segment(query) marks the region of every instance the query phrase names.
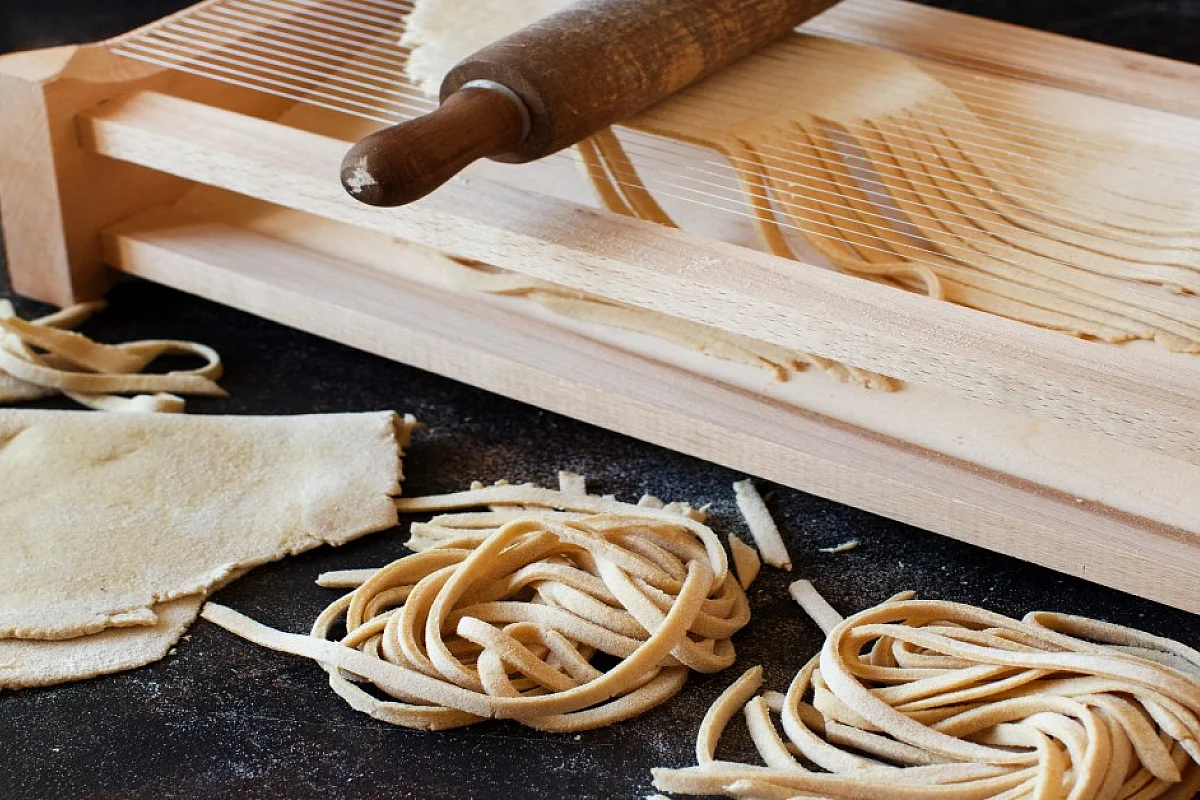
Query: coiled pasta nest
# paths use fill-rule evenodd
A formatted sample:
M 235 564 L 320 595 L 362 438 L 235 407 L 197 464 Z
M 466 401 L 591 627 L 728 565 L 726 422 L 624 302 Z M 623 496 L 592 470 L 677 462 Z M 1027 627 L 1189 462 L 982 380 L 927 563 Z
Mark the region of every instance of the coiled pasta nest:
M 228 609 L 208 604 L 204 617 L 267 647 L 315 659 L 329 671 L 332 688 L 355 708 L 387 722 L 412 728 L 445 729 L 501 717 L 547 731 L 577 731 L 603 726 L 635 716 L 675 695 L 684 685 L 689 671 L 716 672 L 733 664 L 736 654 L 729 638 L 749 621 L 748 603 L 717 537 L 688 507 L 633 506 L 602 498 L 527 487 L 496 486 L 443 497 L 399 501 L 404 510 L 441 510 L 488 505 L 491 510 L 443 515 L 414 527 L 410 548 L 419 551 L 379 569 L 323 575 L 323 585 L 358 587 L 322 612 L 308 637 L 269 630 Z
M 797 673 L 786 695 L 770 692 L 758 697 L 762 669 L 749 670 L 718 699 L 701 724 L 695 768 L 655 770 L 655 786 L 669 792 L 757 798 L 829 797 L 892 800 L 1015 798 L 1192 799 L 1200 789 L 1200 653 L 1168 639 L 1085 618 L 1036 611 L 1020 621 L 967 605 L 900 597 L 844 620 L 805 587 L 795 595 L 829 633 L 823 649 Z M 716 742 L 740 707 L 764 765 L 751 765 L 715 760 Z

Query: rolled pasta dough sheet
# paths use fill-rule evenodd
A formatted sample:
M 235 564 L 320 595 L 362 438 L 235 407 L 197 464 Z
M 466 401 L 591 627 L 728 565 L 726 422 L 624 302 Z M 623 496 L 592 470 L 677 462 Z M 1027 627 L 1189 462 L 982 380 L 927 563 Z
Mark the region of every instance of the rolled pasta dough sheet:
M 196 417 L 148 414 L 100 415 L 83 412 L 1 410 L 0 415 L 0 629 L 0 639 L 71 639 L 113 627 L 156 626 L 155 604 L 205 592 L 240 570 L 326 544 L 337 544 L 395 525 L 402 452 L 411 424 L 391 413 L 287 417 Z
M 204 599 L 201 594 L 157 604 L 153 609 L 157 621 L 153 625 L 124 628 L 111 628 L 92 635 L 57 641 L 19 639 L 0 640 L 0 689 L 17 689 L 51 685 L 94 677 L 147 665 L 163 658 L 196 618 Z

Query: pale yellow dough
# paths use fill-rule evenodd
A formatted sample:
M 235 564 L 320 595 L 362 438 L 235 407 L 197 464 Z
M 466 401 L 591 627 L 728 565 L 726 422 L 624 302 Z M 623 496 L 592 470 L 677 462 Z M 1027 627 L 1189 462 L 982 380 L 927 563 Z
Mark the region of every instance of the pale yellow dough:
M 572 0 L 471 0 L 470 4 L 459 0 L 418 0 L 406 21 L 406 29 L 401 43 L 412 49 L 405 69 L 410 78 L 426 93 L 436 96 L 445 75 L 460 61 L 493 42 L 533 22 L 570 4 Z
M 110 628 L 157 625 L 156 603 L 203 593 L 237 571 L 328 543 L 335 545 L 394 525 L 401 472 L 401 448 L 406 444 L 411 422 L 389 413 L 295 417 L 192 417 L 148 414 L 104 415 L 76 412 L 0 410 L 0 575 L 0 639 L 70 639 Z
M 92 635 L 57 641 L 18 639 L 0 639 L 0 689 L 15 689 L 52 685 L 136 668 L 162 659 L 195 619 L 203 602 L 203 595 L 195 595 L 155 605 L 152 610 L 158 620 L 152 625 L 123 628 L 111 628 Z

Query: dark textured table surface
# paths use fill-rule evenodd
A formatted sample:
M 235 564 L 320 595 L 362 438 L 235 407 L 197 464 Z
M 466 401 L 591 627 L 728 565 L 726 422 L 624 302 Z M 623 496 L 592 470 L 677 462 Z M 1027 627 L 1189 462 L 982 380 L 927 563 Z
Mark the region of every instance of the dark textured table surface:
M 678 698 L 636 721 L 578 736 L 545 736 L 508 723 L 490 723 L 457 732 L 430 734 L 391 728 L 350 710 L 329 689 L 319 667 L 257 648 L 205 623 L 198 623 L 174 656 L 148 668 L 61 687 L 0 695 L 0 798 L 129 797 L 640 797 L 648 792 L 650 767 L 692 764 L 693 737 L 704 708 L 740 669 L 762 662 L 770 687 L 780 689 L 820 643 L 819 631 L 795 609 L 784 588 L 793 576 L 809 576 L 839 610 L 852 613 L 907 588 L 929 597 L 976 603 L 1013 616 L 1044 608 L 1089 615 L 1163 634 L 1200 647 L 1199 618 L 796 492 L 775 487 L 768 498 L 798 566 L 792 577 L 768 568 L 751 591 L 754 620 L 735 640 L 740 659 L 734 672 L 692 679 Z M 647 491 L 668 499 L 713 503 L 717 531 L 740 530 L 729 489 L 734 473 L 148 284 L 129 280 L 112 291 L 110 308 L 86 328 L 105 341 L 147 337 L 190 338 L 215 346 L 226 358 L 229 400 L 192 400 L 193 413 L 286 414 L 394 409 L 415 414 L 425 424 L 406 460 L 406 494 L 455 490 L 475 479 L 552 482 L 560 467 L 587 474 L 594 488 L 632 499 Z M 996 2 L 955 0 L 950 7 L 1194 61 L 1200 60 L 1200 2 Z M 381 565 L 404 552 L 402 529 L 262 567 L 219 593 L 219 600 L 283 630 L 305 631 L 332 594 L 312 585 L 321 570 Z M 1 0 L 0 50 L 101 38 L 186 5 L 175 0 Z M 862 543 L 854 552 L 833 556 L 817 550 L 853 537 Z M 745 752 L 748 742 L 734 736 L 727 753 Z M 18 299 L 18 309 L 27 316 L 40 308 Z M 0 278 L 0 298 L 12 294 Z

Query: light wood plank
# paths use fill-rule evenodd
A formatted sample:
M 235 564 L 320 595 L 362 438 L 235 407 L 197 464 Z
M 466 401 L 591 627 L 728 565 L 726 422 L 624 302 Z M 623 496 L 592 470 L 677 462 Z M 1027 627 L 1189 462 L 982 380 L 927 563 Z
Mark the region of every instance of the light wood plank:
M 1200 66 L 1051 33 L 899 0 L 847 0 L 813 22 L 805 30 L 839 36 L 917 56 L 1068 89 L 1136 105 L 1200 117 Z
M 1197 463 L 1200 453 L 1200 374 L 1169 369 L 1159 362 L 1133 357 L 1116 347 L 1090 343 L 853 278 L 643 222 L 618 217 L 487 182 L 458 180 L 424 201 L 401 210 L 379 210 L 356 203 L 342 192 L 335 179 L 345 144 L 336 140 L 151 92 L 141 92 L 89 112 L 80 122 L 83 141 L 98 153 L 390 235 L 606 297 L 688 319 L 715 324 L 733 332 L 820 355 L 949 392 L 985 405 L 1002 407 L 1108 435 Z
M 290 102 L 192 76 L 166 72 L 155 66 L 114 56 L 105 45 L 59 47 L 0 56 L 0 198 L 9 270 L 14 289 L 23 295 L 62 306 L 100 297 L 115 277 L 100 261 L 99 229 L 149 205 L 173 199 L 188 189 L 188 183 L 164 172 L 102 158 L 78 145 L 75 116 L 82 110 L 135 89 L 154 87 L 199 102 L 247 113 L 278 116 Z
M 1200 543 L 1197 536 L 1010 478 L 751 393 L 513 311 L 512 300 L 447 292 L 320 255 L 251 232 L 160 209 L 113 229 L 105 241 L 108 258 L 123 270 L 554 411 L 905 522 L 1192 611 L 1200 611 Z
M 75 138 L 75 115 L 81 110 L 137 87 L 166 88 L 167 78 L 146 65 L 114 59 L 100 45 L 62 47 L 0 56 L 0 195 L 10 275 L 14 289 L 22 294 L 61 305 L 99 297 L 115 277 L 103 267 L 99 255 L 98 229 L 148 204 L 183 191 L 185 183 L 168 175 L 102 159 L 78 147 Z
M 993 409 L 984 412 L 970 402 L 912 384 L 897 392 L 872 391 L 811 370 L 781 382 L 767 369 L 711 357 L 653 335 L 624 330 L 555 313 L 533 299 L 519 296 L 505 299 L 504 308 L 652 360 L 674 365 L 702 379 L 713 381 L 958 460 L 1069 495 L 1084 503 L 1099 503 L 1119 511 L 1200 534 L 1200 511 L 1194 500 L 1200 493 L 1200 467 L 1102 436 Z M 434 251 L 386 236 L 213 188 L 198 186 L 172 207 L 187 214 L 271 238 L 324 257 L 443 290 L 477 293 L 457 263 Z M 1191 356 L 1174 356 L 1179 368 L 1190 367 Z M 1149 344 L 1144 355 L 1162 355 L 1161 349 Z

